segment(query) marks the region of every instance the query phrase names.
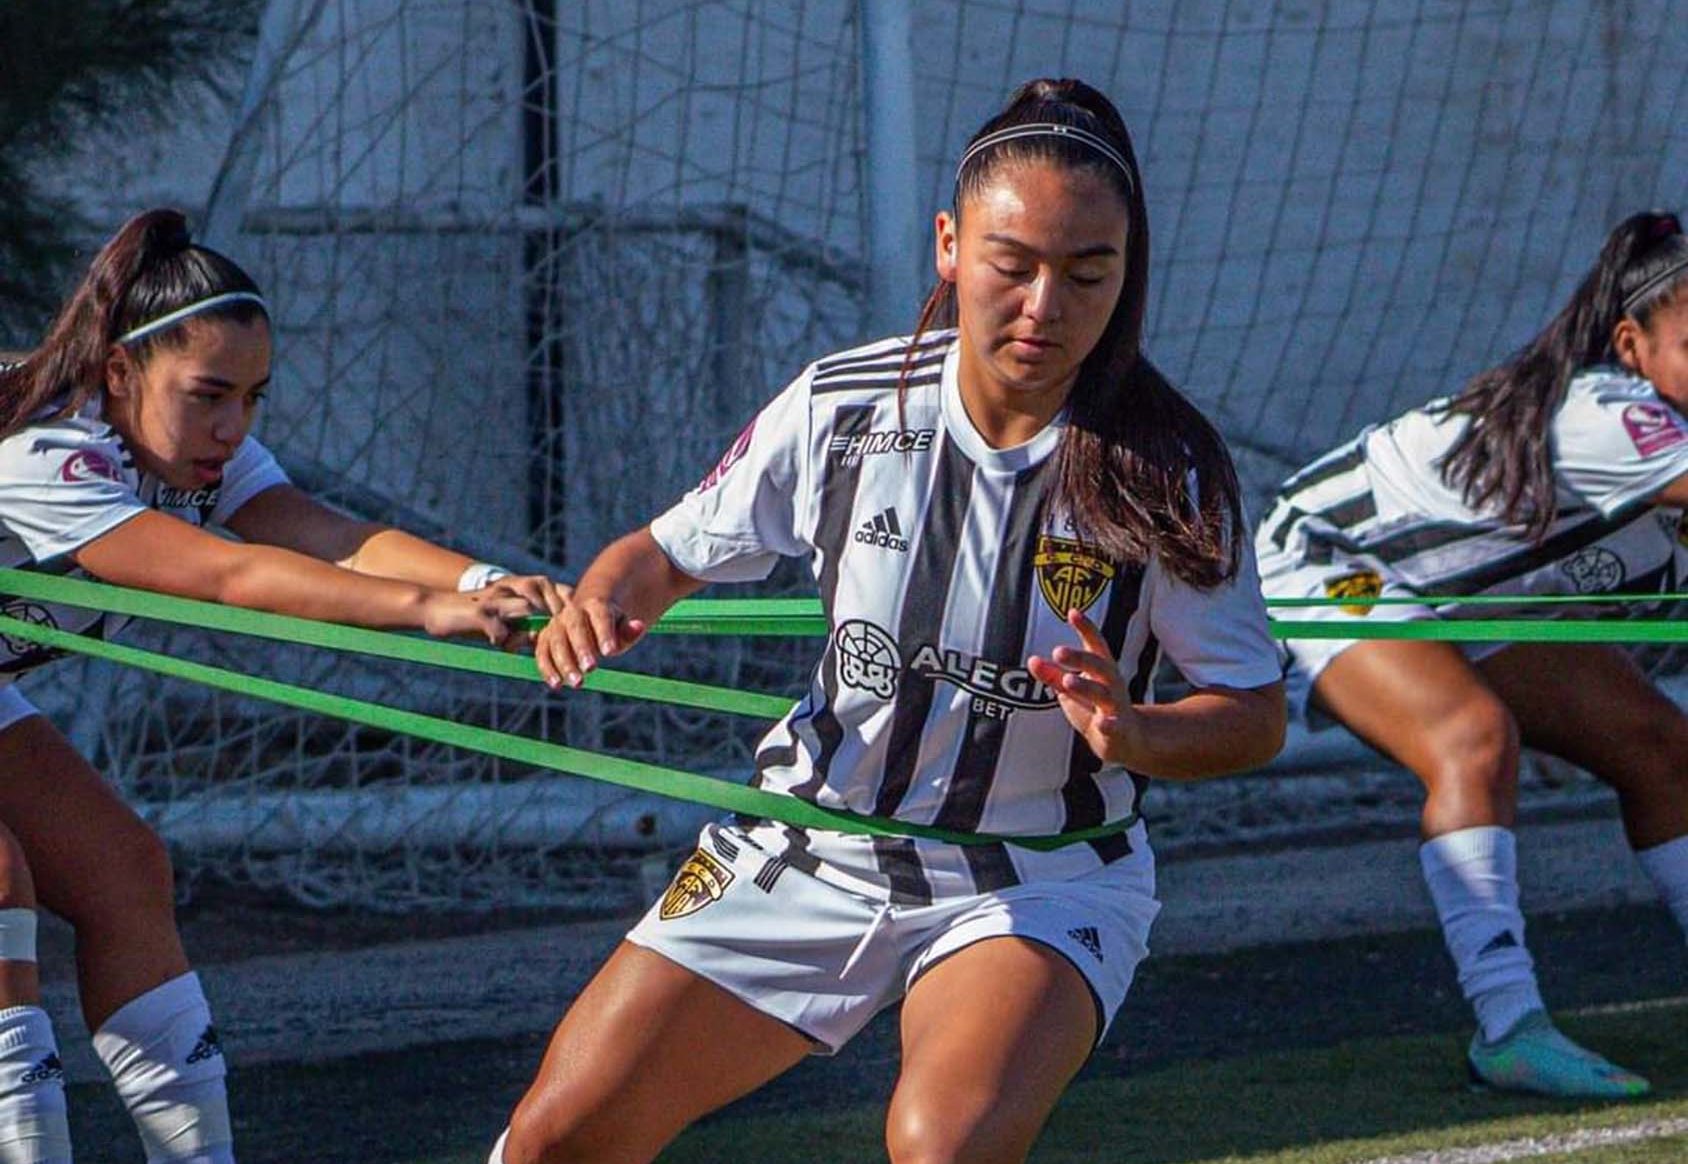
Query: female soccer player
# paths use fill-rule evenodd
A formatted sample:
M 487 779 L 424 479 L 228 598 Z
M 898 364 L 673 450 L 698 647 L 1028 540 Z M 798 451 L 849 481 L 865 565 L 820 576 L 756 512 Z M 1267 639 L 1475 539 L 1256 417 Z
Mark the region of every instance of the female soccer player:
M 1268 596 L 1446 596 L 1670 591 L 1677 587 L 1678 508 L 1688 503 L 1688 245 L 1674 216 L 1644 212 L 1624 220 L 1609 236 L 1594 268 L 1551 324 L 1510 360 L 1477 376 L 1461 392 L 1374 427 L 1290 477 L 1258 532 L 1257 547 Z M 1327 714 L 1416 773 L 1426 787 L 1421 864 L 1465 993 L 1480 1023 L 1468 1055 L 1473 1076 L 1493 1086 L 1565 1095 L 1622 1096 L 1644 1093 L 1648 1083 L 1566 1040 L 1546 1018 L 1519 912 L 1513 825 L 1520 744 L 1565 758 L 1613 786 L 1629 841 L 1679 923 L 1688 928 L 1688 721 L 1621 650 L 1609 646 L 1541 643 L 1452 645 L 1438 642 L 1312 640 L 1288 644 L 1291 704 Z M 1371 621 L 1493 615 L 1494 606 L 1355 606 Z M 1353 618 L 1327 609 L 1298 616 Z
M 37 351 L 0 369 L 0 565 L 92 575 L 107 582 L 318 619 L 506 640 L 510 616 L 560 608 L 564 594 L 544 578 L 496 578 L 500 571 L 391 528 L 359 522 L 320 506 L 296 489 L 248 430 L 270 378 L 269 314 L 252 280 L 225 256 L 191 243 L 182 215 L 157 209 L 132 218 L 101 251 Z M 60 1066 L 48 1017 L 40 1008 L 35 949 L 37 902 L 69 920 L 75 928 L 79 999 L 98 1052 L 135 1121 L 150 1164 L 226 1164 L 233 1159 L 221 1050 L 198 979 L 190 970 L 174 920 L 172 873 L 164 844 L 9 682 L 54 654 L 13 639 L 0 642 L 0 813 L 0 1164 L 60 1164 L 71 1159 Z M 0 600 L 0 611 L 95 635 L 112 634 L 117 619 L 67 608 Z M 219 525 L 244 540 L 219 537 L 201 527 Z
M 538 664 L 553 684 L 575 684 L 603 657 L 624 652 L 666 607 L 706 583 L 764 577 L 780 555 L 809 557 L 831 629 L 807 695 L 762 742 L 755 784 L 797 800 L 967 833 L 1046 835 L 1117 823 L 1108 835 L 1044 853 L 1003 841 L 981 844 L 864 837 L 752 819 L 710 825 L 668 889 L 568 1012 L 493 1158 L 511 1164 L 558 1160 L 648 1160 L 687 1124 L 815 1053 L 835 1052 L 880 1009 L 902 999 L 903 1064 L 886 1133 L 892 1160 L 1018 1161 L 1123 1001 L 1156 911 L 1153 858 L 1136 807 L 1146 777 L 1187 779 L 1258 765 L 1279 749 L 1285 717 L 1280 675 L 1242 526 L 1236 478 L 1220 436 L 1140 352 L 1150 243 L 1141 180 L 1124 122 L 1102 94 L 1074 80 L 1027 83 L 971 142 L 959 164 L 954 209 L 936 216 L 937 287 L 914 335 L 821 358 L 765 407 L 701 484 L 650 525 L 608 546 L 582 578 L 571 605 L 539 635 Z M 1154 704 L 1150 680 L 1163 650 L 1194 688 L 1174 704 Z

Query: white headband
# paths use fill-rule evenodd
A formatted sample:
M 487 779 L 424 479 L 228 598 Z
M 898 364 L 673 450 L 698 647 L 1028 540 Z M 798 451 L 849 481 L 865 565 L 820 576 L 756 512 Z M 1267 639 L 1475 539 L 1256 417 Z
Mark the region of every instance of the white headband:
M 219 294 L 191 304 L 135 328 L 119 336 L 116 342 L 125 345 L 173 326 L 189 318 L 223 305 L 236 302 L 249 302 L 255 304 L 268 318 L 269 310 L 264 298 L 253 292 L 238 291 Z
M 1673 280 L 1688 269 L 1688 254 L 1684 254 L 1674 262 L 1651 277 L 1624 297 L 1621 306 L 1623 313 L 1628 315 L 1650 294 L 1655 291 L 1662 285 Z
M 1008 141 L 1035 136 L 1049 136 L 1069 138 L 1089 147 L 1102 155 L 1117 167 L 1125 179 L 1128 190 L 1135 188 L 1133 176 L 1124 156 L 1103 138 L 1082 128 L 1058 123 L 1032 123 L 1008 127 L 986 135 L 973 143 L 963 155 L 957 168 L 956 179 L 958 186 L 963 171 L 969 162 L 981 152 Z

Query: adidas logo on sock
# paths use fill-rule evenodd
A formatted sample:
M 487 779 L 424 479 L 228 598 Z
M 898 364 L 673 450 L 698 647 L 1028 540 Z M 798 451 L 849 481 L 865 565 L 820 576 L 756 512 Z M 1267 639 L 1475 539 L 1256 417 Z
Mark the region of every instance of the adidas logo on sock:
M 903 534 L 894 508 L 888 507 L 860 525 L 854 535 L 855 542 L 889 549 L 895 552 L 906 553 L 910 546 Z
M 1083 926 L 1069 929 L 1068 935 L 1077 941 L 1100 962 L 1105 961 L 1100 941 L 1098 930 L 1092 926 Z
M 1476 957 L 1481 958 L 1501 950 L 1520 947 L 1520 943 L 1514 934 L 1510 930 L 1497 933 L 1478 953 Z
M 186 1063 L 193 1064 L 223 1055 L 219 1038 L 214 1025 L 208 1025 L 197 1041 L 195 1046 L 186 1059 Z
M 61 1080 L 65 1077 L 61 1061 L 57 1053 L 51 1053 L 20 1076 L 20 1082 L 25 1084 Z

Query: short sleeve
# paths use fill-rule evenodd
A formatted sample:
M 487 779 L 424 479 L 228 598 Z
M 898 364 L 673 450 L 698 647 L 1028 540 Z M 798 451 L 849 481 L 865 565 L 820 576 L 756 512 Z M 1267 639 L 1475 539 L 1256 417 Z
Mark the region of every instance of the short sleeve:
M 1253 546 L 1242 538 L 1239 567 L 1232 579 L 1210 590 L 1201 590 L 1182 581 L 1165 569 L 1158 557 L 1151 559 L 1147 577 L 1150 625 L 1166 656 L 1193 687 L 1258 688 L 1282 679 L 1281 657 L 1271 636 Z
M 260 493 L 270 488 L 290 482 L 270 451 L 253 437 L 247 435 L 225 467 L 217 501 L 208 518 L 211 524 L 225 526 L 235 513 Z
M 1602 369 L 1575 376 L 1553 424 L 1555 468 L 1563 484 L 1608 516 L 1634 502 L 1650 498 L 1676 478 L 1688 472 L 1688 421 L 1643 380 L 1617 369 Z
M 147 508 L 137 495 L 138 476 L 115 434 L 104 424 L 73 416 L 62 421 L 30 426 L 0 442 L 0 525 L 17 537 L 34 560 L 42 562 L 71 553 Z
M 703 480 L 650 525 L 652 536 L 679 571 L 709 582 L 753 581 L 767 577 L 780 556 L 802 556 L 811 548 L 800 527 L 811 426 L 809 369 L 763 408 L 742 431 Z

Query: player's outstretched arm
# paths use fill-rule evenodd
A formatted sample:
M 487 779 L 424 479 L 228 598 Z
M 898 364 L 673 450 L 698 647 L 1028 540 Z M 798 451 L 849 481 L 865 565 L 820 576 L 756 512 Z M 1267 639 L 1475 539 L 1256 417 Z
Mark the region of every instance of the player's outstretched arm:
M 491 597 L 520 597 L 526 599 L 534 611 L 555 614 L 562 609 L 570 588 L 542 575 L 506 575 L 499 571 L 494 579 L 479 577 L 490 569 L 466 556 L 394 527 L 356 519 L 328 507 L 292 485 L 278 485 L 256 495 L 229 518 L 229 528 L 247 541 L 287 548 L 358 573 L 416 583 L 435 590 L 493 590 Z
M 1027 662 L 1033 674 L 1053 691 L 1069 721 L 1100 759 L 1149 776 L 1172 779 L 1194 779 L 1248 769 L 1266 763 L 1281 750 L 1287 720 L 1282 682 L 1255 688 L 1210 687 L 1197 689 L 1183 699 L 1165 705 L 1136 705 L 1130 700 L 1126 681 L 1099 630 L 1080 611 L 1069 611 L 1068 622 L 1079 635 L 1081 647 L 1058 646 L 1049 659 L 1034 656 Z
M 381 628 L 420 628 L 436 635 L 478 635 L 500 646 L 514 634 L 509 623 L 534 609 L 524 597 L 438 590 L 413 582 L 354 573 L 288 548 L 226 540 L 169 515 L 149 510 L 137 514 L 72 552 L 77 564 L 98 578 L 114 584 L 301 617 Z
M 624 652 L 642 637 L 646 628 L 679 600 L 699 590 L 705 583 L 677 569 L 655 540 L 647 527 L 618 539 L 599 554 L 577 584 L 568 603 L 539 634 L 534 649 L 541 676 L 550 687 L 578 686 L 600 659 Z

